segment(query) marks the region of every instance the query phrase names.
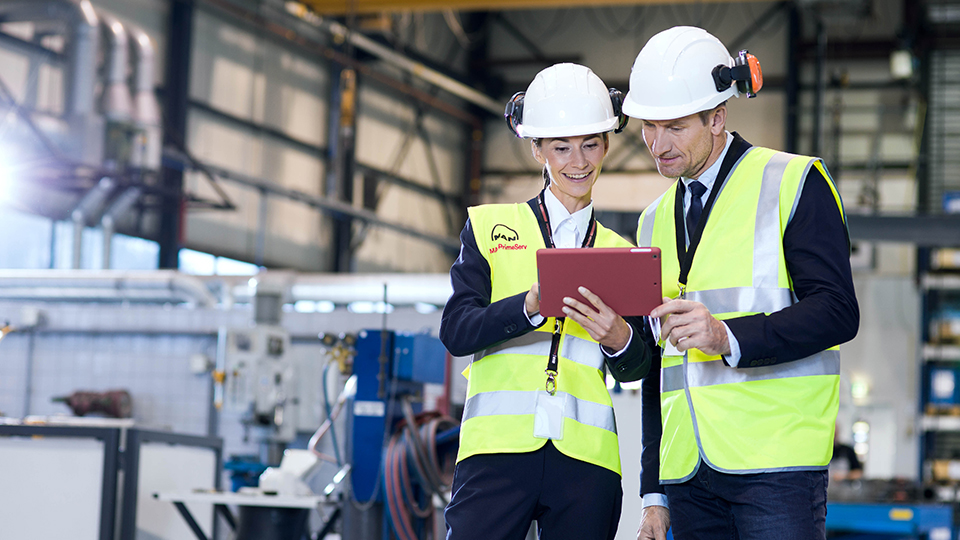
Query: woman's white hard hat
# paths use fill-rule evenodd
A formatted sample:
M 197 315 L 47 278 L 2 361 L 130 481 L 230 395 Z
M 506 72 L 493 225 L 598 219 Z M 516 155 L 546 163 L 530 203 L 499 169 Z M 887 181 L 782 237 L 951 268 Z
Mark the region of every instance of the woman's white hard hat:
M 677 26 L 661 32 L 651 38 L 639 53 L 633 65 L 629 81 L 629 91 L 624 99 L 623 112 L 628 116 L 646 120 L 673 120 L 713 108 L 730 98 L 740 96 L 736 84 L 719 92 L 711 71 L 718 65 L 734 66 L 734 61 L 721 41 L 701 28 L 686 26 Z
M 609 90 L 600 78 L 590 69 L 581 65 L 569 63 L 561 63 L 549 67 L 538 73 L 523 95 L 522 116 L 515 130 L 520 137 L 542 138 L 571 137 L 607 132 L 616 129 L 620 123 L 620 111 L 615 111 Z

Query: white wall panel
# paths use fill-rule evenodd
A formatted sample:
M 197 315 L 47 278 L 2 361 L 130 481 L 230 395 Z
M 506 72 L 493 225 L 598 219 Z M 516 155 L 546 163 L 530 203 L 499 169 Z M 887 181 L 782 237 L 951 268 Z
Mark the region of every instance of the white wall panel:
M 194 44 L 191 65 L 190 79 L 191 83 L 190 96 L 225 112 L 250 120 L 259 121 L 254 114 L 254 107 L 256 91 L 255 86 L 258 75 L 258 63 L 262 61 L 258 56 L 259 41 L 255 35 L 223 21 L 203 11 L 195 11 Z
M 866 420 L 895 419 L 892 433 L 885 433 L 892 440 L 878 440 L 871 444 L 865 475 L 878 478 L 916 478 L 918 466 L 917 442 L 914 427 L 919 385 L 919 363 L 917 359 L 920 315 L 919 297 L 911 275 L 889 275 L 858 275 L 855 283 L 861 316 L 861 323 L 858 335 L 853 341 L 841 346 L 841 421 L 849 431 L 852 422 L 863 416 Z M 860 402 L 854 402 L 850 394 L 850 384 L 854 379 L 868 382 L 869 390 L 867 398 Z
M 236 172 L 266 179 L 287 188 L 318 196 L 322 194 L 324 164 L 321 160 L 283 143 L 248 131 L 239 130 L 209 115 L 196 111 L 189 117 L 189 136 L 195 154 L 202 160 Z M 329 218 L 301 203 L 271 196 L 268 205 L 265 262 L 309 270 L 322 270 L 327 268 L 322 254 L 329 240 Z M 192 212 L 187 214 L 186 237 L 188 246 L 250 261 L 254 260 L 260 212 L 260 193 L 255 189 L 228 182 L 219 182 L 238 209 L 226 212 Z M 217 195 L 204 177 L 198 173 L 190 173 L 185 180 L 187 189 L 207 198 L 217 200 Z
M 191 97 L 220 111 L 279 131 L 297 140 L 316 146 L 324 146 L 326 137 L 328 79 L 325 66 L 198 9 L 191 75 Z M 316 196 L 323 196 L 325 168 L 322 156 L 309 154 L 287 142 L 229 122 L 195 109 L 189 116 L 188 139 L 191 150 L 201 159 L 229 170 L 270 181 L 284 187 Z M 327 270 L 327 246 L 330 240 L 329 217 L 301 203 L 272 196 L 268 198 L 263 259 L 266 264 L 310 270 Z M 258 228 L 260 224 L 260 193 L 256 190 L 228 182 L 220 182 L 238 208 L 232 212 L 191 212 L 187 217 L 186 236 L 188 246 L 251 261 L 256 258 Z M 188 175 L 187 188 L 207 198 L 218 198 L 200 174 Z
M 361 84 L 359 117 L 357 123 L 356 153 L 358 162 L 395 173 L 402 178 L 435 189 L 430 160 L 433 159 L 438 172 L 439 188 L 447 193 L 459 193 L 465 173 L 464 130 L 459 122 L 431 113 L 424 116 L 423 125 L 428 134 L 432 155 L 428 151 L 423 139 L 415 132 L 405 155 L 401 153 L 408 133 L 413 127 L 415 112 L 410 103 L 388 94 L 376 87 Z M 452 256 L 432 244 L 381 228 L 371 228 L 357 252 L 358 267 L 370 271 L 389 269 L 411 272 L 446 272 L 452 261 Z M 381 196 L 377 210 L 378 215 L 384 220 L 403 224 L 433 234 L 456 236 L 462 226 L 462 208 L 449 208 L 455 222 L 448 224 L 447 215 L 440 201 L 396 185 L 382 183 L 379 188 Z M 359 187 L 355 190 L 359 201 Z
M 264 122 L 268 125 L 275 127 L 295 138 L 316 145 L 326 144 L 326 129 L 328 113 L 328 101 L 329 83 L 326 65 L 320 64 L 272 44 L 265 42 L 263 68 L 266 75 L 266 83 L 264 101 Z

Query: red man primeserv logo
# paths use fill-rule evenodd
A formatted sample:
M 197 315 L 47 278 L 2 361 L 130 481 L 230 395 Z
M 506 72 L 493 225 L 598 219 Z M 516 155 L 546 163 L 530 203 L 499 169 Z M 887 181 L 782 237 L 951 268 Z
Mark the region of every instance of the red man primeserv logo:
M 491 234 L 491 241 L 498 243 L 490 249 L 490 255 L 502 249 L 507 250 L 525 250 L 528 246 L 518 243 L 519 237 L 518 233 L 510 227 L 502 224 L 498 224 L 493 227 Z

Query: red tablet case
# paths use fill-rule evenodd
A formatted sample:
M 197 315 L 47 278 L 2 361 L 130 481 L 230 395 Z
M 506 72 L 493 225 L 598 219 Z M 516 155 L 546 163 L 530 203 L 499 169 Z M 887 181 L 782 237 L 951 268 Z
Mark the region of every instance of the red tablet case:
M 571 297 L 592 306 L 578 291 L 579 286 L 586 287 L 621 316 L 647 316 L 654 308 L 662 303 L 660 249 L 653 247 L 636 248 L 599 248 L 541 249 L 536 252 L 540 287 L 540 313 L 546 317 L 563 317 L 563 297 Z

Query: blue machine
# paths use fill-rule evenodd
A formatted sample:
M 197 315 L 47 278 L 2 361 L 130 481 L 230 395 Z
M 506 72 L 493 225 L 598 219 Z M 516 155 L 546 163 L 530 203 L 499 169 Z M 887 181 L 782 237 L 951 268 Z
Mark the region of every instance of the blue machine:
M 957 539 L 953 529 L 953 509 L 950 505 L 912 503 L 900 504 L 876 503 L 828 502 L 826 526 L 831 538 L 847 538 L 860 540 L 875 539 L 910 539 L 953 540 Z M 845 533 L 850 536 L 843 536 L 839 533 Z
M 422 448 L 433 444 L 436 451 L 428 454 L 442 456 L 441 461 L 453 460 L 459 428 L 445 416 L 431 441 L 425 436 L 423 427 L 431 417 L 427 414 L 416 419 L 419 436 L 417 441 L 411 441 L 408 432 L 400 433 L 396 426 L 404 419 L 404 407 L 408 415 L 421 413 L 423 385 L 427 383 L 444 384 L 448 353 L 438 338 L 429 335 L 365 329 L 358 334 L 352 371 L 357 378 L 357 389 L 351 408 L 350 426 L 352 435 L 349 449 L 353 497 L 360 506 L 379 507 L 383 509 L 384 523 L 382 530 L 364 530 L 348 536 L 365 540 L 377 540 L 397 537 L 401 540 L 420 537 L 428 525 L 427 521 L 406 516 L 404 502 L 421 499 L 415 506 L 430 505 L 431 488 L 418 472 L 425 467 Z M 398 477 L 398 466 L 407 469 L 413 486 L 402 493 L 390 479 Z M 394 490 L 392 494 L 384 494 L 391 486 Z M 404 517 L 397 524 L 397 515 Z M 397 535 L 390 535 L 391 527 Z
M 446 349 L 437 338 L 424 334 L 414 334 L 398 333 L 395 337 L 393 374 L 396 379 L 409 382 L 444 384 L 446 358 Z

